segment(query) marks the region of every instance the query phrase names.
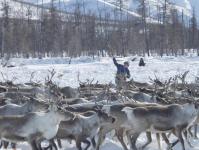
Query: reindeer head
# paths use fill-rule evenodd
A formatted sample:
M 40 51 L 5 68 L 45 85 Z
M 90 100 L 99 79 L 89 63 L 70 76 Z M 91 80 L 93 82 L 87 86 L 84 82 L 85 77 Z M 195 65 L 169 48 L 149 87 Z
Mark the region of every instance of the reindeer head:
M 187 103 L 182 105 L 183 109 L 185 115 L 187 115 L 191 117 L 194 117 L 198 115 L 199 111 L 198 105 L 194 103 Z
M 96 111 L 100 121 L 101 126 L 102 125 L 111 124 L 115 122 L 115 118 L 111 116 L 110 116 L 106 113 L 100 110 L 98 110 Z
M 61 120 L 62 121 L 67 121 L 73 119 L 74 119 L 75 115 L 72 113 L 63 109 L 60 107 L 59 107 L 55 104 L 51 103 L 49 107 L 49 111 L 57 115 L 57 119 Z
M 126 107 L 124 107 L 121 111 L 125 113 L 127 117 L 127 118 L 131 118 L 132 116 L 132 115 L 134 108 Z
M 47 71 L 51 74 L 49 75 L 45 78 L 45 87 L 46 93 L 47 91 L 49 95 L 53 98 L 61 99 L 63 98 L 63 94 L 61 93 L 61 89 L 59 88 L 57 84 L 55 84 L 52 80 L 56 73 L 54 69 L 52 71 L 50 70 Z

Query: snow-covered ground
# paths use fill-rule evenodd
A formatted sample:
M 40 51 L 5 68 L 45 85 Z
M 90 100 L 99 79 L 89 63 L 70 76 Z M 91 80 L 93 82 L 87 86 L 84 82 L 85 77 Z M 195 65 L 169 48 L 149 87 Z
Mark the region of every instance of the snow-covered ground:
M 76 87 L 79 85 L 78 78 L 78 73 L 81 81 L 91 80 L 94 79 L 94 83 L 98 81 L 100 83 L 114 83 L 114 79 L 116 68 L 113 63 L 111 58 L 107 57 L 101 58 L 96 57 L 94 60 L 89 57 L 81 57 L 72 59 L 71 64 L 68 64 L 70 58 L 56 58 L 34 59 L 19 59 L 17 58 L 9 60 L 9 64 L 16 66 L 12 68 L 4 68 L 0 67 L 1 72 L 4 74 L 4 78 L 11 80 L 15 78 L 14 83 L 22 83 L 29 82 L 30 77 L 32 72 L 35 72 L 35 77 L 34 75 L 33 81 L 44 81 L 48 74 L 49 76 L 49 70 L 55 69 L 56 73 L 54 80 L 58 85 L 63 86 L 69 86 Z M 123 58 L 117 58 L 118 62 L 122 63 L 127 60 L 130 62 L 130 68 L 131 76 L 134 80 L 142 82 L 150 82 L 149 77 L 153 78 L 157 77 L 163 80 L 178 74 L 181 74 L 188 70 L 190 71 L 187 78 L 188 82 L 193 82 L 196 76 L 199 76 L 199 57 L 194 56 L 180 57 L 162 57 L 164 58 L 156 57 L 150 57 L 144 58 L 146 65 L 145 67 L 138 67 L 139 57 L 134 61 L 130 61 L 136 56 L 131 57 Z M 3 79 L 0 73 L 0 81 L 4 80 Z
M 32 72 L 35 72 L 34 81 L 39 81 L 44 82 L 45 78 L 49 73 L 48 70 L 56 69 L 55 70 L 57 73 L 54 79 L 60 86 L 67 86 L 78 87 L 78 81 L 77 76 L 80 75 L 80 80 L 84 81 L 87 79 L 91 80 L 94 78 L 95 82 L 99 81 L 99 83 L 114 83 L 114 79 L 116 68 L 112 62 L 112 58 L 108 57 L 101 58 L 97 57 L 93 60 L 93 58 L 87 57 L 82 57 L 78 58 L 73 58 L 70 65 L 69 63 L 70 58 L 56 58 L 34 59 L 21 59 L 17 58 L 9 60 L 9 63 L 17 67 L 7 68 L 0 67 L 1 72 L 4 74 L 4 78 L 10 80 L 15 79 L 14 82 L 18 83 L 22 83 L 29 82 L 30 77 Z M 175 75 L 183 73 L 188 70 L 191 72 L 188 75 L 187 80 L 190 82 L 194 81 L 196 76 L 199 76 L 199 58 L 194 55 L 183 57 L 148 57 L 144 58 L 146 65 L 145 67 L 138 67 L 139 57 L 135 56 L 124 58 L 117 58 L 118 62 L 122 63 L 127 60 L 130 62 L 130 71 L 133 79 L 137 81 L 144 82 L 150 82 L 149 77 L 155 78 L 155 75 L 163 80 Z M 102 150 L 123 150 L 120 144 L 118 141 L 108 137 L 102 147 Z M 191 141 L 196 148 L 191 148 L 186 144 L 187 150 L 195 150 L 199 149 L 199 140 L 192 139 Z M 148 146 L 145 150 L 158 150 L 157 142 L 154 139 L 153 143 Z M 75 144 L 65 143 L 63 150 L 75 150 Z M 138 147 L 143 144 L 146 140 L 145 133 L 138 139 Z M 28 145 L 23 143 L 18 146 L 23 150 L 27 150 L 30 149 Z M 181 148 L 179 143 L 174 150 L 180 150 Z M 166 149 L 166 144 L 162 141 L 163 149 Z M 3 78 L 0 73 L 0 81 L 3 81 Z M 134 57 L 138 58 L 134 61 L 131 61 Z M 155 136 L 152 138 L 155 139 Z
M 101 150 L 123 150 L 122 146 L 121 145 L 118 140 L 114 137 L 110 136 L 109 138 L 106 138 L 100 149 Z M 63 147 L 64 148 L 58 150 L 77 150 L 75 146 L 75 142 L 73 141 L 70 143 L 66 141 L 62 141 Z M 185 146 L 186 150 L 198 150 L 199 148 L 199 140 L 191 139 L 191 143 L 194 147 L 195 148 L 190 148 L 187 143 L 188 142 L 185 142 Z M 159 150 L 155 135 L 152 136 L 153 141 L 150 145 L 145 148 L 144 150 Z M 145 144 L 146 140 L 146 136 L 143 132 L 138 139 L 137 144 L 136 144 L 138 148 Z M 30 150 L 30 148 L 28 144 L 26 143 L 21 143 L 17 145 L 17 150 Z M 161 144 L 162 150 L 166 150 L 167 149 L 167 145 L 161 139 Z M 175 150 L 180 150 L 182 149 L 180 144 L 179 143 L 172 149 Z M 177 139 L 174 137 L 172 137 L 171 136 L 170 141 L 174 141 Z M 93 150 L 93 148 L 90 148 L 90 150 Z M 46 144 L 47 147 L 47 143 L 43 143 Z M 83 147 L 85 146 L 83 145 L 82 145 Z

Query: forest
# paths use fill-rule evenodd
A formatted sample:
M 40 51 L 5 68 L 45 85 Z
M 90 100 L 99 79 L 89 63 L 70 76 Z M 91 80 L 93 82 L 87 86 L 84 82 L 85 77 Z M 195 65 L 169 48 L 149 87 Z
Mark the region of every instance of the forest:
M 45 57 L 59 57 L 98 56 L 111 56 L 115 55 L 122 56 L 135 55 L 135 54 L 143 56 L 157 55 L 161 56 L 166 55 L 178 56 L 179 55 L 184 55 L 186 50 L 197 50 L 199 56 L 199 30 L 195 12 L 194 9 L 191 17 L 187 17 L 184 12 L 180 12 L 166 0 L 162 6 L 157 6 L 157 15 L 152 17 L 151 18 L 150 9 L 145 0 L 139 0 L 140 4 L 137 11 L 141 17 L 135 17 L 123 12 L 121 0 L 117 0 L 118 7 L 115 8 L 115 17 L 110 17 L 110 12 L 107 11 L 106 14 L 101 17 L 104 12 L 98 11 L 97 14 L 90 14 L 79 11 L 85 6 L 77 2 L 75 11 L 73 13 L 69 13 L 66 11 L 60 11 L 54 4 L 54 0 L 51 1 L 51 5 L 47 8 L 41 5 L 39 6 L 28 3 L 17 1 L 23 9 L 19 9 L 18 11 L 13 11 L 14 7 L 9 5 L 11 4 L 5 0 L 0 4 L 2 8 L 1 11 L 2 16 L 0 23 L 0 43 L 1 57 L 36 57 L 40 58 Z M 33 9 L 37 9 L 37 17 L 34 16 Z

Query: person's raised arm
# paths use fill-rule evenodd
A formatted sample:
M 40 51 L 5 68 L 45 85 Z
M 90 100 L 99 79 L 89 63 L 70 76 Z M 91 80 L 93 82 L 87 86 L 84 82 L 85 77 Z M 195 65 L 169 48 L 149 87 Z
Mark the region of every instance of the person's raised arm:
M 118 66 L 117 59 L 116 61 L 115 57 L 113 57 L 113 61 L 116 66 Z

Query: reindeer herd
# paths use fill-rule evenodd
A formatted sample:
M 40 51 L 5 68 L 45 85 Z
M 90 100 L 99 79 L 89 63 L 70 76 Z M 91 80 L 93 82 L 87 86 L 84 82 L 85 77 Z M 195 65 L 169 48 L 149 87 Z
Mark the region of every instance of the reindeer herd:
M 79 81 L 81 85 L 76 89 L 69 87 L 58 87 L 52 80 L 55 75 L 55 71 L 51 71 L 49 76 L 45 80 L 45 84 L 35 83 L 31 79 L 29 83 L 19 84 L 15 84 L 11 81 L 5 81 L 0 83 L 0 134 L 1 142 L 0 147 L 5 149 L 10 147 L 16 149 L 18 143 L 23 142 L 27 142 L 30 146 L 32 150 L 49 150 L 63 148 L 62 140 L 75 141 L 78 150 L 87 149 L 99 150 L 108 133 L 113 133 L 111 138 L 116 137 L 121 144 L 124 150 L 129 150 L 145 149 L 152 141 L 152 134 L 155 133 L 159 149 L 162 149 L 160 137 L 168 145 L 168 149 L 173 149 L 179 141 L 183 150 L 185 150 L 185 140 L 192 147 L 191 139 L 197 138 L 197 125 L 199 122 L 199 87 L 197 82 L 188 84 L 185 80 L 188 72 L 171 78 L 165 81 L 161 81 L 156 76 L 156 79 L 151 79 L 151 83 L 140 83 L 132 80 L 126 83 L 123 89 L 118 90 L 113 84 L 104 85 L 97 82 L 93 84 L 94 80 L 83 82 Z M 141 133 L 146 133 L 147 142 L 140 147 L 135 144 Z M 177 137 L 175 141 L 171 140 L 170 135 Z

